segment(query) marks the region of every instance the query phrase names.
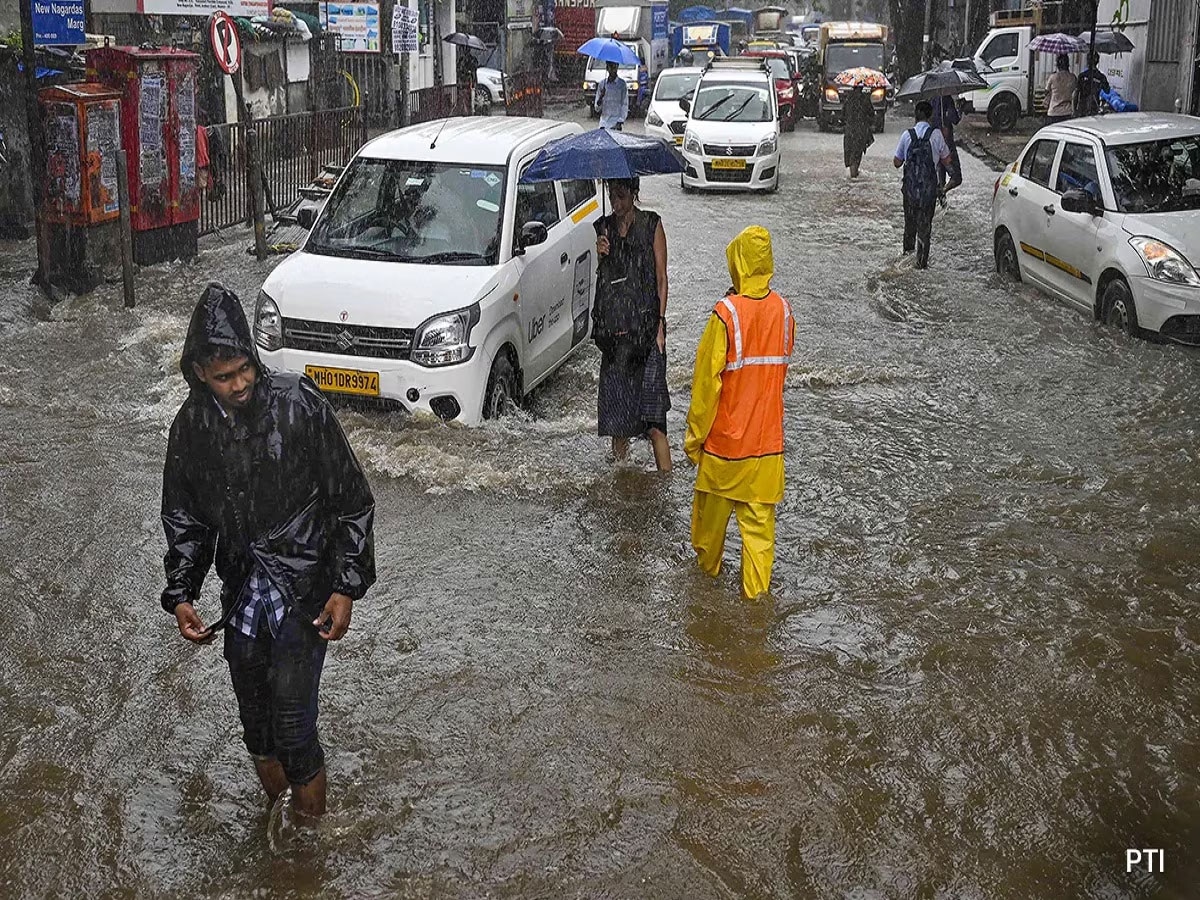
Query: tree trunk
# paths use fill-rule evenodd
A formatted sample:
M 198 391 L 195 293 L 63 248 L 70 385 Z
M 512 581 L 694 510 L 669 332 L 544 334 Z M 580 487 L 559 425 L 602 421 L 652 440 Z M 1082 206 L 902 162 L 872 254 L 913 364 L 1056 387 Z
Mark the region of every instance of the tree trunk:
M 894 32 L 894 40 L 897 52 L 897 69 L 901 80 L 922 71 L 923 30 L 925 9 L 925 0 L 888 0 Z

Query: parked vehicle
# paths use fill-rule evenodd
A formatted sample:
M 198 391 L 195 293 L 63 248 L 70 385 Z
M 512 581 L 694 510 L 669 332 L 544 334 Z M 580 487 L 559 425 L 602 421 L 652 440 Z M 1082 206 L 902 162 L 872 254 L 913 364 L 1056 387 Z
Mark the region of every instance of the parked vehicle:
M 1200 119 L 1168 113 L 1129 113 L 1076 119 L 1043 128 L 1033 136 L 1018 159 L 997 179 L 992 208 L 995 262 L 1001 275 L 1029 283 L 1113 326 L 1135 335 L 1147 333 L 1181 343 L 1200 345 L 1200 274 L 1194 266 L 1200 261 Z
M 580 346 L 590 331 L 595 237 L 593 225 L 600 208 L 596 181 L 519 183 L 520 176 L 546 142 L 582 131 L 580 125 L 533 118 L 443 119 L 391 132 L 366 143 L 352 159 L 317 218 L 303 247 L 278 266 L 264 283 L 254 316 L 256 340 L 264 362 L 274 369 L 306 373 L 326 392 L 376 400 L 472 425 L 499 414 L 547 377 Z
M 742 58 L 761 59 L 765 60 L 772 79 L 777 98 L 780 121 L 784 131 L 791 132 L 795 130 L 796 123 L 799 118 L 796 83 L 800 74 L 793 66 L 792 58 L 787 51 L 778 49 L 767 50 L 751 48 L 742 54 Z
M 628 0 L 596 0 L 596 37 L 613 37 L 628 45 L 639 58 L 638 67 L 620 67 L 619 76 L 629 84 L 631 113 L 644 110 L 649 102 L 651 89 L 659 73 L 670 65 L 670 42 L 667 2 L 632 3 Z M 589 109 L 593 108 L 596 86 L 607 77 L 605 63 L 589 58 L 584 81 L 584 98 Z
M 888 32 L 886 26 L 871 23 L 851 22 L 827 22 L 821 24 L 818 45 L 818 57 L 821 70 L 821 92 L 818 102 L 818 127 L 823 132 L 844 124 L 844 95 L 847 89 L 839 87 L 834 80 L 839 73 L 850 68 L 863 67 L 885 72 L 885 46 Z M 880 133 L 884 129 L 888 99 L 888 88 L 878 88 L 872 91 L 871 98 L 875 113 L 875 130 Z
M 680 107 L 679 100 L 686 98 L 690 100 L 704 71 L 702 67 L 674 67 L 663 71 L 657 80 L 645 123 L 646 133 L 679 145 L 683 143 L 688 114 Z
M 774 81 L 766 59 L 753 60 L 743 57 L 714 61 L 703 73 L 692 99 L 680 99 L 680 106 L 688 113 L 683 152 L 687 168 L 680 178 L 683 189 L 775 191 L 778 187 L 780 160 L 779 137 L 780 123 Z

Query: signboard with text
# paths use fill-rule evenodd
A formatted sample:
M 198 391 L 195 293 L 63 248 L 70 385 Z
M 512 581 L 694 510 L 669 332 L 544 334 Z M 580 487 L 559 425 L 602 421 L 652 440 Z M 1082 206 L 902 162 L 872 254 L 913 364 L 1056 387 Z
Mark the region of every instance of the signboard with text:
M 29 0 L 32 5 L 32 15 L 35 46 L 79 45 L 85 43 L 85 14 L 83 0 Z
M 359 52 L 378 53 L 381 49 L 381 20 L 379 3 L 366 0 L 359 0 L 349 3 L 319 2 L 319 18 L 328 31 L 341 37 L 340 49 L 344 52 Z
M 214 13 L 223 12 L 229 15 L 250 18 L 256 16 L 269 16 L 271 8 L 271 0 L 138 0 L 138 11 L 145 14 L 208 16 Z

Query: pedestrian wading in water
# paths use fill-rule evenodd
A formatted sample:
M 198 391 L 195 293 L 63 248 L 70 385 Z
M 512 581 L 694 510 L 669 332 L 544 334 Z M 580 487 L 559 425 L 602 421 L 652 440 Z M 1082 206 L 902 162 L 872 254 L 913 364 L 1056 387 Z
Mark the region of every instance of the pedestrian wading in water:
M 949 165 L 950 153 L 941 132 L 931 126 L 932 104 L 924 99 L 914 105 L 915 125 L 902 134 L 894 155 L 894 167 L 903 169 L 902 185 L 904 218 L 903 253 L 916 253 L 916 268 L 928 268 L 933 218 L 939 194 L 937 164 Z
M 272 802 L 291 785 L 295 811 L 310 818 L 326 811 L 325 755 L 317 732 L 318 690 L 327 643 L 342 639 L 350 625 L 353 605 L 375 581 L 373 538 L 374 503 L 371 490 L 327 399 L 305 375 L 273 373 L 260 363 L 239 298 L 216 283 L 208 285 L 192 315 L 180 366 L 191 390 L 171 426 L 164 470 L 161 514 L 166 537 L 164 609 L 174 615 L 182 637 L 204 645 L 224 629 L 223 642 L 247 747 L 267 796 Z M 214 556 L 221 585 L 221 619 L 207 628 L 194 606 Z
M 599 264 L 592 336 L 602 353 L 598 402 L 598 434 L 611 437 L 614 458 L 625 459 L 630 437 L 645 436 L 651 441 L 658 470 L 666 472 L 672 468 L 670 448 L 666 432 L 666 417 L 671 404 L 666 379 L 666 311 L 668 294 L 666 237 L 659 215 L 636 207 L 640 182 L 635 178 L 607 182 L 613 212 L 596 223 Z
M 760 226 L 751 226 L 738 235 L 726 250 L 732 288 L 716 305 L 702 336 L 696 359 L 684 450 L 689 460 L 697 467 L 692 520 L 692 542 L 701 570 L 714 577 L 720 572 L 729 518 L 735 515 L 742 537 L 741 575 L 743 596 L 753 599 L 769 591 L 775 546 L 775 505 L 782 500 L 784 485 L 784 383 L 794 344 L 794 320 L 789 303 L 769 287 L 773 272 L 773 253 L 769 232 Z
M 858 178 L 861 161 L 866 151 L 874 142 L 874 123 L 875 113 L 869 96 L 861 84 L 856 84 L 846 96 L 844 107 L 845 126 L 843 136 L 844 164 L 849 170 L 851 178 Z

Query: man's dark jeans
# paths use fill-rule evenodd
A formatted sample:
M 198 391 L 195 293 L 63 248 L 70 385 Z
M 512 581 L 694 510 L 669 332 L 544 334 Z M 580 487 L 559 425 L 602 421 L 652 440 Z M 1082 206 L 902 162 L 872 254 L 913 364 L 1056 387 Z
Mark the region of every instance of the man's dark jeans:
M 928 265 L 932 224 L 936 201 L 922 206 L 904 195 L 904 214 L 905 220 L 903 244 L 903 252 L 909 253 L 916 249 L 916 268 L 926 268 Z
M 278 637 L 273 637 L 265 620 L 260 621 L 257 638 L 249 638 L 232 628 L 226 628 L 224 653 L 229 665 L 244 732 L 243 739 L 248 750 L 253 756 L 277 758 L 291 784 L 304 785 L 313 779 L 324 765 L 324 754 L 317 733 L 318 690 L 327 645 L 309 619 L 291 609 L 280 626 Z

